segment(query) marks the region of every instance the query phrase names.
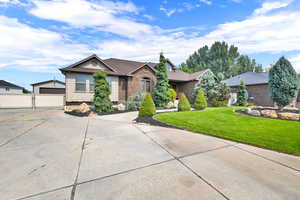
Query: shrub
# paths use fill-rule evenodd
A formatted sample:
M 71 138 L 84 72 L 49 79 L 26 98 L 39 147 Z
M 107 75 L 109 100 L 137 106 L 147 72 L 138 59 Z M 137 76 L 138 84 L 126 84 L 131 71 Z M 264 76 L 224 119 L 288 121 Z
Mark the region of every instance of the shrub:
M 100 112 L 111 112 L 112 110 L 112 103 L 109 97 L 109 96 L 111 93 L 110 89 L 109 84 L 106 79 L 106 72 L 104 71 L 98 71 L 93 74 L 93 75 L 95 87 L 94 88 L 94 98 L 93 103 L 95 108 L 95 112 L 99 113 Z
M 140 108 L 139 113 L 139 117 L 149 117 L 153 116 L 156 112 L 155 104 L 154 103 L 152 97 L 150 93 L 147 93 Z
M 169 88 L 168 91 L 170 100 L 169 98 L 169 102 L 170 101 L 174 102 L 176 99 L 177 95 L 176 91 L 172 88 Z
M 201 110 L 206 108 L 207 106 L 207 102 L 202 89 L 200 89 L 199 88 L 198 93 L 195 100 L 194 108 L 197 110 Z
M 185 93 L 184 95 L 182 92 L 181 97 L 178 104 L 178 111 L 189 111 L 191 110 L 191 106 L 186 96 L 185 97 Z
M 127 101 L 125 105 L 126 109 L 126 110 L 130 110 L 134 111 L 135 110 L 139 110 L 140 107 L 142 103 L 145 96 L 143 93 L 137 93 L 132 96 L 128 98 L 130 99 Z
M 222 101 L 217 100 L 213 100 L 212 102 L 212 106 L 215 107 L 227 107 L 228 105 L 228 100 Z
M 247 92 L 245 83 L 242 81 L 241 80 L 240 85 L 238 90 L 237 99 L 237 105 L 240 106 L 245 106 L 247 103 Z
M 296 73 L 294 69 L 289 61 L 283 57 L 282 56 L 270 70 L 269 73 L 269 85 L 271 94 L 271 98 L 278 106 L 281 109 L 292 102 L 295 98 L 297 94 L 298 86 L 298 82 Z

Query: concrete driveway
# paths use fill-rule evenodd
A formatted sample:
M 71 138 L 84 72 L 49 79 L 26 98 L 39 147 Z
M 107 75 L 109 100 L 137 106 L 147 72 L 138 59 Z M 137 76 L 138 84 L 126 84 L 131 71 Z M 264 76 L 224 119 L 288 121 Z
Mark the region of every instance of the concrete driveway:
M 0 112 L 0 199 L 7 200 L 25 199 L 40 200 L 71 200 L 134 199 L 138 200 L 149 199 L 187 199 L 191 200 L 220 199 L 261 199 L 265 200 L 290 199 L 300 200 L 300 158 L 212 137 L 179 130 L 138 124 L 131 122 L 137 116 L 135 112 L 113 115 L 79 118 L 67 115 L 58 110 L 33 112 Z

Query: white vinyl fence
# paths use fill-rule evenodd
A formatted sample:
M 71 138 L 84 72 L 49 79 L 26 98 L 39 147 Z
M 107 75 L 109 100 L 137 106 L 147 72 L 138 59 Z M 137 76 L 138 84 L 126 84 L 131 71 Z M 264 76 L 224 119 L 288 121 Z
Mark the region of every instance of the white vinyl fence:
M 31 94 L 0 94 L 0 108 L 36 108 L 57 107 L 63 107 L 65 104 L 65 96 L 63 95 L 37 94 L 39 95 Z

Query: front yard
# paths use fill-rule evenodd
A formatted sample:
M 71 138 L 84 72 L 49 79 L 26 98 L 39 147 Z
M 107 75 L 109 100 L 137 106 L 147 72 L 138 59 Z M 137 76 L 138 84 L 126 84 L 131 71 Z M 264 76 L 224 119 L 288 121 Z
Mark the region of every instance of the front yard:
M 184 128 L 191 131 L 215 136 L 236 141 L 279 151 L 297 155 L 300 155 L 300 123 L 298 122 L 278 120 L 245 116 L 239 114 L 234 112 L 234 109 L 238 109 L 238 107 L 229 107 L 227 108 L 209 108 L 203 111 L 168 113 L 159 114 L 154 117 L 155 119 Z

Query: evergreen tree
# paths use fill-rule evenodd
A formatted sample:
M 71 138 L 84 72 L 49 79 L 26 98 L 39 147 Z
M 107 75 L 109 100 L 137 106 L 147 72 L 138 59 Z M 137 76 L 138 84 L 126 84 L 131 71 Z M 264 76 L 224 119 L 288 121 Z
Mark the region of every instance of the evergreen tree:
M 295 98 L 297 94 L 298 90 L 298 82 L 296 73 L 294 69 L 289 61 L 283 57 L 282 56 L 270 70 L 269 73 L 269 85 L 272 99 L 279 107 L 281 109 L 292 102 Z
M 191 106 L 187 98 L 184 93 L 182 93 L 178 104 L 178 111 L 189 111 L 191 110 Z
M 94 86 L 94 98 L 93 103 L 95 107 L 95 112 L 99 113 L 100 112 L 108 112 L 112 111 L 112 103 L 109 97 L 109 96 L 111 93 L 110 89 L 109 84 L 106 79 L 106 72 L 102 71 L 98 71 L 93 74 L 95 88 Z
M 225 78 L 228 78 L 244 72 L 253 71 L 257 72 L 262 71 L 261 65 L 257 65 L 254 59 L 252 60 L 247 56 L 240 56 L 239 51 L 238 53 L 238 48 L 232 45 L 230 46 L 224 42 L 215 42 L 211 47 L 205 46 L 201 48 L 192 54 L 186 61 L 186 62 L 181 64 L 181 69 L 186 72 L 190 73 L 206 69 L 210 69 L 213 73 L 217 74 L 220 72 L 225 75 Z
M 156 112 L 155 104 L 154 103 L 152 99 L 152 97 L 150 93 L 147 93 L 140 108 L 139 113 L 139 117 L 149 117 L 153 116 Z
M 154 102 L 157 108 L 158 107 L 165 107 L 167 103 L 168 103 L 170 98 L 169 96 L 168 89 L 169 85 L 168 81 L 166 60 L 162 53 L 160 55 L 160 62 L 156 67 L 156 75 L 157 81 L 154 90 Z
M 247 92 L 245 83 L 242 81 L 241 80 L 240 85 L 238 89 L 237 100 L 237 105 L 242 106 L 246 106 L 247 102 Z
M 199 88 L 198 93 L 195 100 L 194 108 L 197 110 L 201 110 L 206 108 L 207 106 L 207 102 L 202 89 L 200 89 Z

